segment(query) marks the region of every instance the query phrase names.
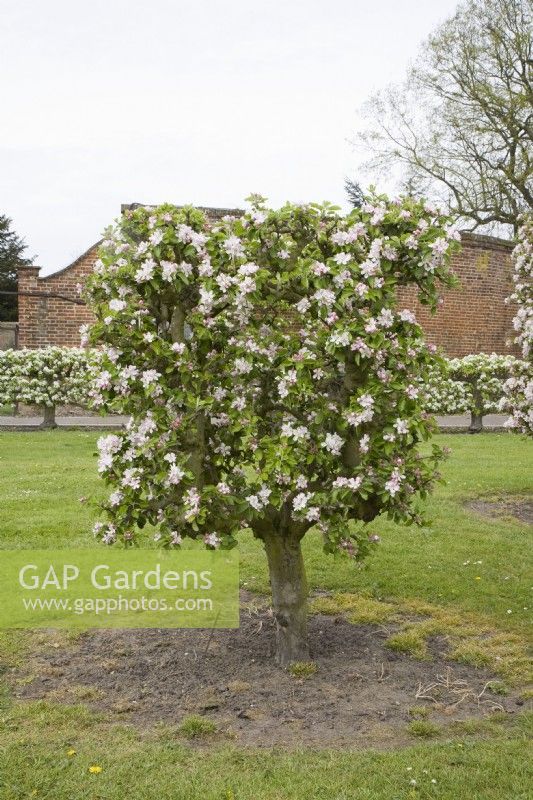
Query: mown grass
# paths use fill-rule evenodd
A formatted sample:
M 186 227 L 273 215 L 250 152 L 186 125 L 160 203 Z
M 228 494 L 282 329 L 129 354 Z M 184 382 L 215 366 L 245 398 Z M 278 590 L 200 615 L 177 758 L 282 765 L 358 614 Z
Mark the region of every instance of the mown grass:
M 478 668 L 487 667 L 502 677 L 511 685 L 526 685 L 533 682 L 533 665 L 530 655 L 530 639 L 525 633 L 498 629 L 491 618 L 480 613 L 458 612 L 423 601 L 409 599 L 405 600 L 397 599 L 389 603 L 376 600 L 363 593 L 334 593 L 328 596 L 319 596 L 310 602 L 311 611 L 337 615 L 342 613 L 352 624 L 365 623 L 379 624 L 392 631 L 385 643 L 389 649 L 406 654 L 418 660 L 431 660 L 430 644 L 431 637 L 446 637 L 449 648 L 448 658 L 452 661 L 468 664 Z
M 89 713 L 83 706 L 59 707 L 40 702 L 17 707 L 0 717 L 0 796 L 5 800 L 37 797 L 49 800 L 91 800 L 98 798 L 121 800 L 125 797 L 147 800 L 226 800 L 324 800 L 391 800 L 395 798 L 438 798 L 442 800 L 499 800 L 503 797 L 524 800 L 530 797 L 531 766 L 525 718 L 517 717 L 510 727 L 491 720 L 473 727 L 458 722 L 453 739 L 443 731 L 418 728 L 412 731 L 413 741 L 435 735 L 439 739 L 394 751 L 370 751 L 256 750 L 229 744 L 206 745 L 204 738 L 192 746 L 185 743 L 179 729 L 159 727 L 143 732 L 127 726 L 106 726 L 104 718 Z
M 524 717 L 505 724 L 495 718 L 454 723 L 437 730 L 416 706 L 409 724 L 414 746 L 385 752 L 257 750 L 221 740 L 219 736 L 193 736 L 189 745 L 180 730 L 158 727 L 143 731 L 124 726 L 111 726 L 105 716 L 93 714 L 83 706 L 43 703 L 18 704 L 0 691 L 0 800 L 38 797 L 50 800 L 114 798 L 237 800 L 287 800 L 304 797 L 310 800 L 390 800 L 398 798 L 440 798 L 445 800 L 529 798 L 532 778 Z M 381 518 L 368 527 L 383 540 L 362 570 L 347 560 L 328 558 L 322 554 L 320 538 L 312 532 L 305 540 L 305 555 L 310 587 L 332 593 L 315 599 L 315 609 L 327 613 L 343 613 L 352 623 L 391 625 L 390 643 L 410 655 L 427 658 L 427 640 L 442 631 L 453 644 L 451 656 L 468 664 L 492 666 L 497 661 L 509 666 L 509 674 L 500 673 L 504 695 L 507 685 L 521 681 L 531 599 L 529 595 L 531 570 L 530 526 L 512 519 L 486 520 L 464 508 L 468 498 L 531 494 L 532 444 L 510 435 L 484 434 L 476 436 L 438 436 L 453 452 L 443 471 L 448 484 L 441 486 L 426 505 L 434 525 L 427 529 L 401 528 Z M 96 432 L 0 433 L 0 548 L 97 546 L 89 532 L 96 517 L 96 502 L 106 495 L 94 459 Z M 245 533 L 241 538 L 241 580 L 249 590 L 268 591 L 265 560 L 258 543 Z M 38 639 L 54 648 L 53 633 L 0 633 L 0 663 L 6 671 L 22 661 Z M 78 687 L 69 702 L 76 703 L 83 699 L 83 687 Z
M 216 725 L 213 721 L 197 715 L 191 715 L 183 719 L 178 729 L 179 733 L 187 739 L 199 739 L 211 736 L 216 732 Z
M 481 496 L 531 495 L 532 443 L 510 434 L 480 434 L 476 436 L 439 435 L 438 443 L 452 447 L 452 455 L 442 469 L 447 484 L 440 486 L 425 507 L 434 524 L 428 528 L 400 527 L 381 517 L 369 525 L 369 531 L 380 534 L 381 542 L 362 569 L 346 558 L 324 557 L 320 535 L 312 531 L 305 537 L 304 548 L 310 589 L 350 592 L 366 591 L 377 600 L 396 598 L 421 600 L 466 611 L 480 612 L 501 624 L 507 630 L 527 630 L 531 614 L 530 577 L 533 565 L 530 543 L 531 526 L 512 519 L 485 519 L 464 507 L 465 500 Z M 97 517 L 96 503 L 106 495 L 102 480 L 97 476 L 95 452 L 98 432 L 53 431 L 34 433 L 0 432 L 0 548 L 96 546 L 90 533 L 92 524 Z M 245 532 L 240 541 L 242 582 L 250 590 L 268 592 L 266 562 L 260 544 Z
M 96 503 L 105 497 L 105 488 L 97 473 L 95 453 L 98 433 L 61 430 L 36 432 L 0 432 L 0 547 L 5 549 L 28 548 L 55 548 L 93 545 L 90 526 L 97 513 Z M 85 496 L 87 501 L 79 502 Z

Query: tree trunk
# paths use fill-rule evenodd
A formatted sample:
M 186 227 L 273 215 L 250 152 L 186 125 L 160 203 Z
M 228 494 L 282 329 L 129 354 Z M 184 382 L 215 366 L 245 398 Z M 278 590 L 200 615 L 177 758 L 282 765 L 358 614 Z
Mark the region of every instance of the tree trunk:
M 469 433 L 477 433 L 482 431 L 483 427 L 483 419 L 484 411 L 483 398 L 476 381 L 475 380 L 472 384 L 473 407 L 471 413 L 471 422 L 469 428 Z
M 473 411 L 471 413 L 471 421 L 470 425 L 468 429 L 469 433 L 478 433 L 482 431 L 483 427 L 483 416 L 480 414 Z
M 57 426 L 55 419 L 55 406 L 43 406 L 44 416 L 43 421 L 40 425 L 41 428 L 56 428 Z
M 276 622 L 276 662 L 284 667 L 293 662 L 309 660 L 307 636 L 307 584 L 301 546 L 299 537 L 274 532 L 262 535 L 268 561 L 274 613 Z

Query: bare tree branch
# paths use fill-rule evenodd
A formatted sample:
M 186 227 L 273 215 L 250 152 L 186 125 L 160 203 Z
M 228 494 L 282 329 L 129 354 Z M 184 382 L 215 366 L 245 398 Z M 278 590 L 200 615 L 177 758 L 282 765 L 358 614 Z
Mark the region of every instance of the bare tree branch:
M 375 96 L 366 105 L 367 127 L 358 134 L 370 155 L 363 168 L 372 173 L 397 171 L 402 188 L 440 200 L 471 229 L 484 228 L 497 232 L 503 228 L 516 230 L 518 216 L 533 207 L 533 8 L 531 0 L 467 0 L 456 13 L 430 36 L 402 85 L 391 87 Z

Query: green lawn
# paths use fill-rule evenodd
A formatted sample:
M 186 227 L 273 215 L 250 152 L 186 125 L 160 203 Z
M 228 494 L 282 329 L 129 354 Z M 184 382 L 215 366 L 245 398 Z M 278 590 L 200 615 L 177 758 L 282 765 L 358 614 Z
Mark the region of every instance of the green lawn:
M 199 747 L 186 745 L 174 732 L 160 728 L 142 732 L 126 726 L 116 726 L 82 708 L 35 703 L 19 705 L 0 695 L 0 800 L 37 797 L 58 800 L 140 798 L 201 798 L 223 800 L 283 800 L 290 798 L 341 800 L 394 800 L 402 798 L 447 798 L 453 800 L 532 797 L 524 720 L 456 731 L 454 736 L 400 750 L 384 752 L 335 752 L 242 750 L 216 739 Z M 383 540 L 363 570 L 346 561 L 323 556 L 318 535 L 306 537 L 305 552 L 310 586 L 340 593 L 339 603 L 349 593 L 410 608 L 428 602 L 443 618 L 449 612 L 494 628 L 506 648 L 510 641 L 522 642 L 527 635 L 531 607 L 531 527 L 512 519 L 488 520 L 463 507 L 468 498 L 532 495 L 533 444 L 510 435 L 484 434 L 475 436 L 443 435 L 437 438 L 453 450 L 443 470 L 446 481 L 427 504 L 434 524 L 428 529 L 401 528 L 381 518 L 370 527 Z M 90 530 L 96 515 L 95 504 L 105 493 L 96 472 L 95 433 L 54 431 L 44 433 L 0 433 L 0 548 L 95 546 Z M 256 541 L 244 534 L 241 543 L 241 580 L 251 590 L 268 591 L 264 558 Z M 16 638 L 5 634 L 0 637 L 0 669 L 25 656 Z M 91 775 L 89 766 L 102 766 L 102 771 Z
M 447 483 L 439 488 L 427 504 L 432 524 L 429 528 L 400 527 L 380 518 L 369 527 L 383 539 L 362 571 L 347 560 L 323 556 L 319 534 L 308 534 L 304 543 L 310 587 L 344 591 L 370 590 L 375 597 L 420 598 L 439 605 L 451 604 L 467 611 L 480 612 L 513 629 L 525 629 L 530 618 L 530 597 L 533 562 L 529 540 L 531 527 L 513 520 L 487 520 L 463 507 L 468 498 L 532 494 L 533 452 L 532 443 L 508 434 L 440 435 L 438 441 L 451 447 L 453 453 L 442 469 Z M 0 548 L 96 546 L 91 535 L 92 524 L 97 518 L 96 502 L 105 496 L 104 486 L 96 471 L 96 433 L 55 431 L 34 433 L 0 433 Z M 241 577 L 249 590 L 268 591 L 265 560 L 259 544 L 245 533 L 241 542 Z
M 0 729 L 4 744 L 0 751 L 0 797 L 5 800 L 37 797 L 46 800 L 204 800 L 401 800 L 415 798 L 422 800 L 529 800 L 533 775 L 525 730 L 515 729 L 512 734 L 482 739 L 465 736 L 438 744 L 426 744 L 389 752 L 247 750 L 213 744 L 202 749 L 187 747 L 170 731 L 156 730 L 142 734 L 125 726 L 108 729 L 97 719 L 78 708 L 49 709 L 38 703 L 24 717 L 22 726 L 16 732 L 17 718 L 14 714 Z M 90 766 L 102 768 L 100 773 L 89 773 Z

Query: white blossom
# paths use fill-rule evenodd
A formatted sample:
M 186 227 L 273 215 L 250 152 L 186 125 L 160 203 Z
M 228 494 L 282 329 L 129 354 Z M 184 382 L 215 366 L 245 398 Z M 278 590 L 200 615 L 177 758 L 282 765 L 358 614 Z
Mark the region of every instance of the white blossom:
M 344 441 L 338 434 L 333 433 L 328 433 L 325 438 L 322 444 L 323 447 L 334 455 L 339 455 Z

